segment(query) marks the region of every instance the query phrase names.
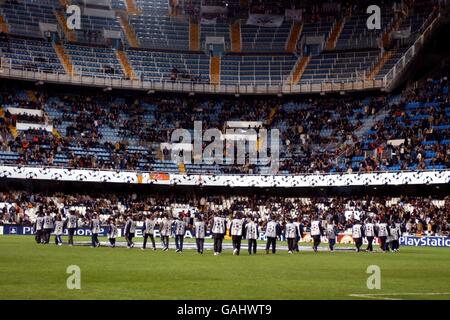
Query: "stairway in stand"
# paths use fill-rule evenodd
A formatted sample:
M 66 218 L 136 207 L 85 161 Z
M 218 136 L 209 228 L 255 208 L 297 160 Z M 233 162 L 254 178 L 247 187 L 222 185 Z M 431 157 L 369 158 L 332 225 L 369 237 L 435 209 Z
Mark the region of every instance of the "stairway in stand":
M 220 83 L 220 61 L 221 61 L 220 57 L 216 56 L 211 56 L 210 59 L 210 83 L 214 85 L 219 85 Z
M 136 80 L 136 77 L 134 71 L 131 66 L 125 53 L 121 50 L 115 50 L 116 56 L 117 57 L 119 61 L 124 74 L 127 79 L 132 80 Z
M 300 37 L 303 28 L 303 24 L 302 24 L 298 22 L 293 22 L 285 47 L 286 52 L 293 53 L 297 47 L 297 43 Z
M 239 21 L 235 22 L 236 23 L 231 24 L 229 28 L 230 30 L 231 48 L 231 52 L 241 52 L 241 26 Z
M 200 49 L 200 26 L 198 22 L 194 21 L 194 19 L 190 19 L 189 26 L 189 50 L 192 51 L 199 51 Z
M 295 64 L 292 71 L 288 79 L 288 84 L 294 85 L 298 84 L 303 74 L 303 73 L 307 66 L 311 58 L 310 56 L 300 56 Z
M 69 57 L 65 52 L 63 47 L 59 44 L 57 43 L 53 43 L 53 47 L 55 51 L 55 52 L 59 59 L 67 75 L 73 76 L 74 74 L 74 69 Z

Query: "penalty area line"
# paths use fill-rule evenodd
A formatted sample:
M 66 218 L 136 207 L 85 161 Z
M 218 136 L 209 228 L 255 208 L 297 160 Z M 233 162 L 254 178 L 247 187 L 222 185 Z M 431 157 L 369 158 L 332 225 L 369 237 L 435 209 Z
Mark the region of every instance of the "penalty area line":
M 350 297 L 354 297 L 372 299 L 393 300 L 403 300 L 399 298 L 391 298 L 388 296 L 417 296 L 417 295 L 421 296 L 426 295 L 424 296 L 445 295 L 449 295 L 450 297 L 450 292 L 444 293 L 435 293 L 430 292 L 426 293 L 390 293 L 370 294 L 349 294 Z

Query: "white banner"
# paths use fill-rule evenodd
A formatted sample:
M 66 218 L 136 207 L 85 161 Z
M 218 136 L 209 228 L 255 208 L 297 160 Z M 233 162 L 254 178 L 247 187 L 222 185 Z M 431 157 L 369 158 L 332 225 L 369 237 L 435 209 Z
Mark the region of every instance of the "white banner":
M 20 114 L 24 114 L 42 117 L 43 115 L 43 111 L 41 110 L 34 109 L 30 109 L 11 107 L 6 108 L 6 110 L 10 113 L 14 115 Z
M 13 179 L 30 179 L 39 180 L 93 182 L 100 183 L 104 182 L 113 183 L 149 184 L 168 185 L 195 186 L 228 187 L 254 187 L 258 188 L 271 187 L 279 188 L 300 187 L 338 187 L 361 186 L 402 185 L 421 185 L 448 184 L 450 180 L 450 170 L 440 171 L 398 172 L 369 173 L 359 174 L 322 174 L 300 175 L 219 175 L 177 174 L 155 173 L 143 173 L 131 171 L 85 170 L 81 169 L 47 168 L 12 166 L 0 165 L 0 178 Z
M 272 28 L 281 26 L 284 20 L 284 16 L 279 15 L 257 14 L 250 14 L 248 19 L 247 21 L 247 25 L 253 25 L 263 27 L 272 27 Z
M 21 123 L 17 122 L 16 125 L 16 129 L 20 131 L 25 131 L 31 129 L 40 129 L 44 130 L 48 132 L 52 132 L 53 130 L 53 125 L 47 125 L 31 123 Z

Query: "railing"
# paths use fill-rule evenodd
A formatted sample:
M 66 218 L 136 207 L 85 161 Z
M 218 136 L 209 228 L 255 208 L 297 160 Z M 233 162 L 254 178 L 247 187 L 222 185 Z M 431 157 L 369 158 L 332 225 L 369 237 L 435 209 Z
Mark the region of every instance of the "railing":
M 436 26 L 441 16 L 439 12 L 437 15 L 424 31 L 416 40 L 413 44 L 398 61 L 384 77 L 383 80 L 386 90 L 389 91 L 395 87 L 397 81 L 404 71 L 406 67 L 411 62 L 418 52 L 423 46 L 425 41 L 429 36 L 431 32 Z M 432 13 L 429 18 L 428 17 L 424 24 L 429 22 L 430 17 L 435 13 Z
M 191 81 L 175 81 L 159 79 L 133 80 L 129 80 L 121 78 L 112 78 L 107 75 L 92 76 L 82 75 L 75 75 L 71 76 L 64 73 L 28 69 L 24 68 L 20 69 L 12 68 L 6 62 L 0 69 L 0 77 L 19 79 L 24 79 L 54 83 L 61 83 L 108 88 L 137 90 L 200 93 L 241 94 L 286 94 L 309 93 L 337 92 L 344 91 L 354 91 L 372 89 L 380 89 L 384 88 L 384 80 L 368 80 L 360 79 L 336 81 L 326 81 L 318 83 L 306 82 L 301 82 L 297 85 L 287 84 L 271 84 L 255 81 L 250 83 L 213 85 L 208 83 L 199 83 Z

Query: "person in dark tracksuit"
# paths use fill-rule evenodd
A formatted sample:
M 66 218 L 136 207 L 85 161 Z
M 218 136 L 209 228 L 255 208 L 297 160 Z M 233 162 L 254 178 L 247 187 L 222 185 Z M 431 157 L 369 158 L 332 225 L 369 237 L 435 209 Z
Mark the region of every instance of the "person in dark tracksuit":
M 243 235 L 243 231 L 245 227 L 245 219 L 242 219 L 242 217 L 240 213 L 236 213 L 235 218 L 231 221 L 230 228 L 230 234 L 232 238 L 233 250 L 233 255 L 239 255 L 240 253 L 241 243 Z
M 226 225 L 225 218 L 222 213 L 220 213 L 214 217 L 212 221 L 212 226 L 211 230 L 213 235 L 214 243 L 214 255 L 219 255 L 222 251 L 222 244 L 224 237 L 226 233 Z
M 62 245 L 62 241 L 61 237 L 63 233 L 64 225 L 64 223 L 60 214 L 59 213 L 56 217 L 54 224 L 54 230 L 55 240 L 55 244 L 60 246 Z
M 204 241 L 206 234 L 206 228 L 205 217 L 201 214 L 198 219 L 194 222 L 194 228 L 196 241 L 197 253 L 202 254 L 203 254 L 204 246 Z
M 46 212 L 46 214 L 44 217 L 43 221 L 44 237 L 44 242 L 45 244 L 49 244 L 51 234 L 54 228 L 54 220 L 50 212 Z
M 284 229 L 285 237 L 287 241 L 288 247 L 288 254 L 292 254 L 295 249 L 295 240 L 297 239 L 298 235 L 298 230 L 295 225 L 294 223 L 294 219 L 290 218 L 288 222 L 285 226 Z
M 73 237 L 76 231 L 78 224 L 78 216 L 77 212 L 73 211 L 70 211 L 66 218 L 66 222 L 65 220 L 67 230 L 68 232 L 68 242 L 69 246 L 72 246 L 73 244 Z
M 368 243 L 366 250 L 368 252 L 373 252 L 373 243 L 375 235 L 375 227 L 371 217 L 369 217 L 363 227 L 364 228 L 364 232 Z
M 183 245 L 186 227 L 186 224 L 181 215 L 179 215 L 175 221 L 174 224 L 174 228 L 176 248 L 176 252 L 181 253 L 183 250 Z
M 156 250 L 156 246 L 154 238 L 154 231 L 156 223 L 155 218 L 153 214 L 147 216 L 144 222 L 142 229 L 143 236 L 144 238 L 143 245 L 142 249 L 145 251 L 148 238 L 150 238 L 152 245 L 153 250 Z
M 108 233 L 108 239 L 112 248 L 115 248 L 116 240 L 117 235 L 118 237 L 118 231 L 117 227 L 113 218 L 110 218 L 108 222 L 108 228 L 109 226 Z
M 35 235 L 35 240 L 37 244 L 43 244 L 44 242 L 44 232 L 43 228 L 44 220 L 44 216 L 43 212 L 39 212 L 34 225 Z
M 129 249 L 134 247 L 134 244 L 133 239 L 135 235 L 136 225 L 136 218 L 130 214 L 128 217 L 124 230 L 125 236 L 127 243 L 127 248 Z
M 336 238 L 338 234 L 338 230 L 333 220 L 327 224 L 326 233 L 327 238 L 328 240 L 330 253 L 334 251 L 334 247 L 336 242 Z
M 265 227 L 265 235 L 267 239 L 266 246 L 266 254 L 269 254 L 270 246 L 272 249 L 272 253 L 275 254 L 276 252 L 276 243 L 277 239 L 281 234 L 281 228 L 278 222 L 277 222 L 270 217 L 269 217 L 268 221 Z
M 100 243 L 98 239 L 98 235 L 100 232 L 100 222 L 98 218 L 98 215 L 94 213 L 89 223 L 89 227 L 91 231 L 91 247 L 94 248 L 99 247 L 100 245 Z
M 248 252 L 251 256 L 251 254 L 256 254 L 257 250 L 257 240 L 259 237 L 259 227 L 257 222 L 259 218 L 254 218 L 249 222 L 245 224 L 245 232 L 246 238 L 248 241 Z
M 356 252 L 360 252 L 360 248 L 361 248 L 364 236 L 364 231 L 362 226 L 359 220 L 355 220 L 353 225 L 352 228 L 352 237 L 354 241 L 356 249 Z
M 390 235 L 389 229 L 384 219 L 382 219 L 377 225 L 376 230 L 376 234 L 380 241 L 380 249 L 384 252 L 390 251 L 389 250 L 387 243 L 387 239 Z
M 317 252 L 321 241 L 321 237 L 323 234 L 323 230 L 321 222 L 318 216 L 316 216 L 311 223 L 311 236 L 313 239 L 313 248 L 314 252 Z

